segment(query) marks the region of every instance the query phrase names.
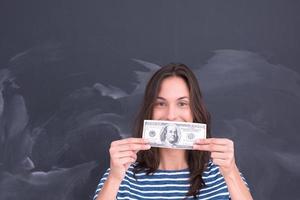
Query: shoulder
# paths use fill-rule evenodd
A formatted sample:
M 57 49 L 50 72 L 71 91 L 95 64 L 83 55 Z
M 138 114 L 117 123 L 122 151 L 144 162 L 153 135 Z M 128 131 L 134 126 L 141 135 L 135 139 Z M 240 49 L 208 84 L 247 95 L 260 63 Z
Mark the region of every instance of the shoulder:
M 136 175 L 141 175 L 146 174 L 146 171 L 144 170 L 137 170 L 138 164 L 136 161 L 135 163 L 131 164 L 127 170 L 126 172 L 125 179 L 128 178 L 126 179 L 130 178 L 129 179 L 131 178 L 135 178 Z
M 215 165 L 210 159 L 209 161 L 206 168 L 203 172 L 202 177 L 206 185 L 213 185 L 221 183 L 225 183 L 225 182 L 224 178 L 220 172 L 219 167 L 220 166 Z
M 219 169 L 220 168 L 211 161 L 213 160 L 209 160 L 209 162 L 208 162 L 203 174 L 206 175 L 218 174 L 220 173 Z
M 209 198 L 207 199 L 214 197 L 213 199 L 230 199 L 230 197 L 228 189 L 224 178 L 220 172 L 219 167 L 216 165 L 210 160 L 209 161 L 206 168 L 203 173 L 202 177 L 205 184 L 204 188 L 201 189 L 199 197 L 204 198 Z
M 108 176 L 110 172 L 110 168 L 107 168 L 103 174 L 102 177 L 102 179 L 106 179 Z
M 220 171 L 219 166 L 215 165 L 210 159 L 209 161 L 206 168 L 203 173 L 203 176 L 202 176 L 205 180 L 205 178 L 209 178 L 212 179 L 210 178 L 218 179 L 224 181 L 222 180 L 226 181 L 225 180 L 223 176 Z M 241 177 L 244 182 L 247 186 L 248 187 L 247 181 L 246 180 L 242 172 L 239 171 Z

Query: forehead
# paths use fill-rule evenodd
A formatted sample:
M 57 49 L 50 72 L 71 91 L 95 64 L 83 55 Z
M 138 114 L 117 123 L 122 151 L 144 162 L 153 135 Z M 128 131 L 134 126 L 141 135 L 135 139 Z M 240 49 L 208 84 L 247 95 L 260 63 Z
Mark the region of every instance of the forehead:
M 167 99 L 170 98 L 172 98 L 170 99 L 176 98 L 176 99 L 184 96 L 189 97 L 189 90 L 188 86 L 183 78 L 177 76 L 173 76 L 171 77 L 166 78 L 161 82 L 160 89 L 158 95 L 159 97 L 163 97 Z

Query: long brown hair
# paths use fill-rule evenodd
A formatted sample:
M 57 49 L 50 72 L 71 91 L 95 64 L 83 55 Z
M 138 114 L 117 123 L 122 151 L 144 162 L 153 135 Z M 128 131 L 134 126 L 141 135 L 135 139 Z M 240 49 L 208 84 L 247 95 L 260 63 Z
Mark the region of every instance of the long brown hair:
M 190 107 L 193 117 L 193 122 L 203 123 L 207 124 L 207 137 L 210 138 L 210 116 L 204 104 L 203 99 L 197 79 L 192 71 L 184 64 L 176 64 L 172 63 L 162 67 L 152 75 L 146 87 L 142 104 L 136 119 L 134 129 L 134 137 L 142 138 L 143 122 L 146 119 L 151 119 L 152 117 L 154 104 L 158 95 L 162 81 L 168 77 L 174 76 L 182 78 L 186 83 L 189 89 L 190 99 Z M 201 188 L 205 187 L 205 184 L 202 178 L 202 174 L 206 167 L 210 156 L 208 152 L 187 150 L 187 160 L 190 173 L 190 187 L 186 196 L 196 196 Z M 153 147 L 146 151 L 139 151 L 137 157 L 137 165 L 135 166 L 134 173 L 145 170 L 147 174 L 153 173 L 158 169 L 160 161 L 159 152 L 158 148 Z

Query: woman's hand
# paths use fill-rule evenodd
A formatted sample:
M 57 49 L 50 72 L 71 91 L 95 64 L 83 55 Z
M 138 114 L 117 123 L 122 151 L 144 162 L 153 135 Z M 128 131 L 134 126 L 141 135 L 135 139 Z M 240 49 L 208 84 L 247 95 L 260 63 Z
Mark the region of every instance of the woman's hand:
M 115 141 L 112 142 L 109 150 L 110 156 L 110 176 L 120 181 L 124 179 L 125 173 L 131 164 L 135 162 L 137 158 L 137 152 L 141 150 L 147 150 L 151 148 L 151 147 L 147 141 L 141 138 L 126 138 L 128 139 L 123 139 Z
M 213 163 L 219 166 L 220 171 L 224 178 L 226 183 L 232 200 L 253 200 L 253 199 L 249 190 L 243 181 L 235 162 L 234 151 L 234 146 L 233 141 L 228 139 L 218 138 L 210 138 L 208 139 L 201 139 L 197 140 L 194 144 L 193 149 L 203 151 L 207 151 L 211 152 L 211 156 Z
M 193 149 L 203 151 L 207 151 L 211 152 L 211 156 L 213 163 L 219 166 L 220 167 L 220 171 L 224 177 L 225 177 L 235 170 L 236 170 L 236 166 L 234 154 L 234 144 L 232 140 L 221 138 L 211 138 L 207 139 L 201 139 L 197 140 L 194 144 Z

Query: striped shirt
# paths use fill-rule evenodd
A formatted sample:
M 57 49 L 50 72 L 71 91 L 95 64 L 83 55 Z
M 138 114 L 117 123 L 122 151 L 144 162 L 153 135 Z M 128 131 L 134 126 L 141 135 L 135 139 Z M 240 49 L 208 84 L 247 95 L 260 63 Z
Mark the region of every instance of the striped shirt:
M 157 170 L 152 174 L 147 175 L 143 172 L 136 173 L 136 180 L 133 176 L 133 165 L 131 165 L 127 171 L 125 176 L 120 186 L 117 194 L 116 199 L 125 200 L 150 200 L 171 199 L 176 200 L 185 198 L 190 186 L 189 179 L 189 175 L 190 173 L 188 169 L 178 170 Z M 220 174 L 219 167 L 210 161 L 207 168 L 203 171 L 202 177 L 205 183 L 205 187 L 201 189 L 199 194 L 196 199 L 207 200 L 221 200 L 230 199 L 229 193 L 224 179 L 222 175 Z M 98 185 L 95 193 L 94 200 L 97 198 L 98 194 L 102 187 L 109 173 L 110 169 L 108 169 L 101 179 Z M 191 196 L 186 199 L 193 199 L 193 197 Z M 244 181 L 246 180 L 242 177 Z

